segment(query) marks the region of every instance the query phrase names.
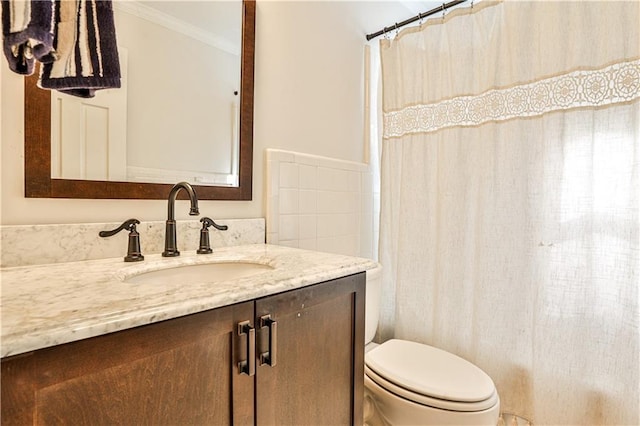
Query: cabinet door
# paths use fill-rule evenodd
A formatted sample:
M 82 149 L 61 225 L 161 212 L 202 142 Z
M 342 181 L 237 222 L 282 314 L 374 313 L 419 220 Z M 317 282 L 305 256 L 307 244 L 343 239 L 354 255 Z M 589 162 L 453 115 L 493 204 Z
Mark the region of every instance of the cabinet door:
M 248 302 L 54 347 L 2 360 L 2 425 L 19 424 L 119 425 L 254 424 L 254 377 L 238 374 L 238 362 L 246 358 L 245 344 L 238 335 L 238 322 L 252 319 L 254 311 L 252 302 Z
M 337 425 L 362 424 L 364 329 L 365 277 L 363 273 L 256 300 L 257 353 L 259 365 L 261 353 L 266 359 L 273 358 L 275 349 L 275 365 L 271 366 L 264 362 L 256 368 L 256 416 L 258 425 Z M 274 336 L 267 326 L 260 328 L 260 318 L 268 315 L 276 324 L 276 338 L 269 353 L 269 338 Z

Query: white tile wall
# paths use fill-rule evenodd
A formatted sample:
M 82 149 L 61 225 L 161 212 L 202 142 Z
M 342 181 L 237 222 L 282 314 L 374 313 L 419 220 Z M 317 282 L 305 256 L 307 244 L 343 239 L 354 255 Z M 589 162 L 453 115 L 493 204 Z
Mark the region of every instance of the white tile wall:
M 281 150 L 266 149 L 267 195 L 266 222 L 268 243 L 370 258 L 374 258 L 374 217 L 372 176 L 369 165 Z

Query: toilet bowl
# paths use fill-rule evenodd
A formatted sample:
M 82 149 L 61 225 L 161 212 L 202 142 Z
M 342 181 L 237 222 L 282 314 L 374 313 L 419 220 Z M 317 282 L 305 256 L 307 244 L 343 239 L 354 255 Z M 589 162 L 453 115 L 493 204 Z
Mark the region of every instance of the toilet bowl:
M 370 426 L 389 425 L 496 425 L 499 417 L 500 401 L 492 379 L 477 366 L 449 352 L 424 344 L 394 338 L 379 345 L 372 343 L 375 332 L 379 310 L 381 267 L 367 272 L 366 314 L 365 333 L 366 340 L 365 367 L 365 424 Z

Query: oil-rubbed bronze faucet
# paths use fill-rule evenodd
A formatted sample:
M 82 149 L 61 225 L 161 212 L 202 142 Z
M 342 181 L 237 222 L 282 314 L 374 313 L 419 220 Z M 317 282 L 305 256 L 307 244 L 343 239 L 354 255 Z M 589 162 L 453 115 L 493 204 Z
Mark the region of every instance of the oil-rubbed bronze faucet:
M 136 229 L 136 225 L 141 223 L 138 219 L 133 218 L 127 220 L 118 227 L 110 231 L 99 231 L 99 237 L 110 237 L 125 229 L 129 230 L 128 247 L 127 256 L 123 257 L 125 262 L 135 262 L 144 260 L 144 257 L 141 252 L 140 247 L 140 236 Z
M 202 228 L 200 232 L 200 244 L 196 254 L 209 254 L 213 252 L 210 246 L 209 234 L 208 227 L 212 226 L 220 231 L 224 231 L 228 229 L 228 225 L 219 225 L 209 217 L 204 217 L 199 220 L 203 223 Z
M 174 209 L 178 192 L 182 189 L 186 190 L 189 196 L 191 205 L 189 215 L 195 216 L 199 215 L 198 202 L 197 196 L 192 186 L 187 182 L 180 182 L 173 186 L 169 194 L 168 201 L 168 218 L 166 222 L 165 241 L 165 248 L 162 254 L 163 257 L 172 257 L 179 256 L 180 252 L 178 251 L 176 241 L 176 225 Z

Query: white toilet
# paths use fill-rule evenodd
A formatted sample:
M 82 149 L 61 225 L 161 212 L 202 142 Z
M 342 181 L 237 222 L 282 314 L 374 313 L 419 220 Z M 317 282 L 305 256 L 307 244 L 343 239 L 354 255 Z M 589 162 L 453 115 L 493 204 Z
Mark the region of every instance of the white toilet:
M 451 353 L 420 343 L 394 339 L 378 345 L 372 342 L 376 331 L 379 311 L 382 267 L 367 272 L 365 343 L 365 390 L 364 423 L 369 426 L 390 425 L 496 425 L 499 417 L 500 401 L 494 383 L 488 375 L 475 365 Z

